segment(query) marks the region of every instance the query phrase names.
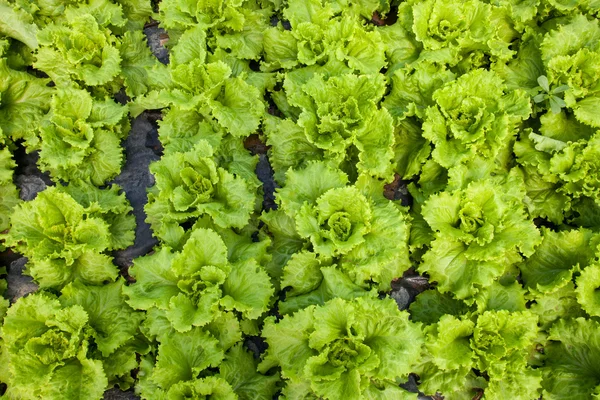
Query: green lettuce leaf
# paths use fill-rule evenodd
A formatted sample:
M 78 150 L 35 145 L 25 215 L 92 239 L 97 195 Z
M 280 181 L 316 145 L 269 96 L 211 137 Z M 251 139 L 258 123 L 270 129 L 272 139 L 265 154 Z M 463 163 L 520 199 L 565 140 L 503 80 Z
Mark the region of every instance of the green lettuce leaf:
M 599 322 L 592 320 L 587 320 L 583 318 L 559 320 L 550 330 L 548 338 L 549 342 L 544 348 L 546 355 L 545 365 L 542 367 L 543 377 L 542 385 L 544 389 L 543 396 L 548 399 L 585 399 L 592 398 L 598 394 L 597 388 L 600 383 L 600 374 L 595 360 L 600 350 Z
M 263 212 L 259 220 L 265 224 L 263 230 L 271 239 L 271 244 L 267 250 L 271 255 L 271 259 L 265 266 L 265 268 L 274 281 L 276 289 L 279 289 L 279 281 L 284 267 L 293 254 L 302 250 L 307 247 L 306 241 L 301 238 L 296 231 L 295 223 L 293 219 L 280 210 L 271 210 L 268 212 Z
M 419 294 L 409 308 L 411 316 L 411 320 L 429 325 L 438 322 L 444 315 L 459 316 L 468 312 L 469 308 L 463 301 L 455 299 L 448 293 L 442 293 L 434 289 L 430 289 Z
M 578 272 L 592 262 L 599 242 L 599 236 L 588 230 L 584 229 L 555 232 L 548 229 L 543 229 L 543 241 L 534 254 L 519 266 L 524 283 L 532 290 L 543 293 L 551 292 L 571 281 L 574 273 Z
M 17 7 L 11 6 L 11 4 L 3 1 L 0 5 L 0 33 L 17 40 L 25 44 L 31 49 L 35 49 L 38 44 L 36 37 L 38 28 L 31 20 L 31 16 L 27 13 Z
M 286 185 L 277 190 L 276 200 L 288 215 L 294 217 L 300 210 L 304 203 L 312 204 L 322 195 L 331 189 L 345 187 L 348 181 L 347 175 L 335 168 L 330 167 L 326 162 L 311 162 L 305 168 L 296 170 L 292 169 L 288 170 L 286 174 Z
M 475 356 L 471 348 L 470 339 L 473 334 L 475 323 L 469 319 L 460 319 L 450 315 L 445 315 L 427 331 L 427 340 L 426 344 L 428 353 L 431 357 L 433 363 L 442 370 L 455 370 L 464 367 L 469 369 L 473 367 L 475 360 Z
M 254 399 L 261 400 L 271 400 L 278 389 L 277 385 L 280 379 L 278 374 L 270 375 L 266 375 L 260 374 L 257 370 L 257 363 L 252 354 L 245 349 L 241 344 L 237 344 L 226 353 L 223 361 L 219 367 L 219 375 L 232 386 L 235 393 L 240 400 L 250 400 Z
M 16 166 L 9 148 L 0 149 L 0 232 L 6 231 L 10 226 L 10 215 L 13 209 L 19 202 L 19 192 L 13 181 L 13 171 Z M 3 245 L 0 243 L 0 251 L 3 250 Z
M 530 293 L 528 297 L 532 303 L 529 309 L 538 316 L 540 328 L 546 332 L 557 320 L 565 318 L 576 318 L 585 316 L 585 313 L 578 302 L 576 297 L 575 286 L 573 282 L 567 282 L 565 285 L 549 293 L 537 294 Z
M 269 153 L 269 160 L 274 171 L 274 179 L 281 184 L 285 183 L 286 179 L 286 172 L 290 169 L 299 170 L 307 167 L 310 161 L 316 161 L 324 159 L 325 152 L 309 141 L 304 133 L 304 129 L 299 126 L 290 119 L 286 119 L 282 120 L 276 117 L 268 115 L 265 119 L 263 126 L 264 133 L 266 137 L 266 143 L 270 146 Z
M 340 298 L 349 301 L 356 297 L 365 296 L 377 297 L 375 290 L 367 290 L 353 282 L 343 270 L 334 266 L 318 266 L 328 263 L 317 260 L 314 253 L 301 252 L 293 255 L 284 268 L 281 284 L 281 288 L 291 288 L 286 294 L 285 301 L 280 301 L 278 305 L 279 313 L 288 314 L 311 305 L 322 305 L 333 298 Z
M 600 316 L 600 298 L 598 295 L 598 289 L 600 286 L 600 266 L 597 261 L 594 262 L 583 269 L 580 275 L 576 280 L 577 284 L 576 293 L 578 302 L 580 303 L 582 308 L 586 311 L 588 315 L 597 317 Z
M 158 60 L 151 52 L 146 42 L 146 38 L 141 30 L 126 31 L 119 42 L 119 48 L 121 59 L 121 75 L 125 89 L 125 93 L 132 98 L 145 94 L 150 90 L 155 90 L 167 87 L 171 83 L 167 67 L 161 64 Z M 149 8 L 148 2 L 144 0 L 135 0 L 144 8 Z M 134 4 L 130 1 L 123 1 L 124 10 L 129 7 L 133 8 Z M 146 14 L 146 10 L 140 9 L 143 14 L 138 16 L 141 18 Z M 139 22 L 145 23 L 144 18 Z

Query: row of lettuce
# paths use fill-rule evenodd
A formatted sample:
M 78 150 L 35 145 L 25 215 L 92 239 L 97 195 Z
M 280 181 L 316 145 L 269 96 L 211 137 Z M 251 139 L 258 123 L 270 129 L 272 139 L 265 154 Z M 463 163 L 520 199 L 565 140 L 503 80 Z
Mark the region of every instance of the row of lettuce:
M 132 388 L 144 399 L 216 398 L 221 399 L 328 399 L 416 399 L 402 386 L 411 372 L 419 376 L 419 391 L 448 398 L 585 399 L 600 397 L 600 251 L 600 85 L 600 9 L 594 2 L 449 0 L 356 2 L 315 0 L 207 2 L 162 0 L 156 13 L 146 0 L 0 1 L 0 228 L 4 246 L 28 257 L 27 272 L 41 289 L 13 303 L 1 300 L 0 381 L 7 384 L 6 399 L 100 398 L 108 387 Z M 159 243 L 151 254 L 136 259 L 125 275 L 113 264 L 112 252 L 133 244 L 135 222 L 125 195 L 112 181 L 124 163 L 122 143 L 135 116 L 148 109 L 162 109 L 159 133 L 164 155 L 150 166 L 156 184 L 148 190 L 147 219 Z M 39 152 L 38 166 L 56 182 L 30 202 L 20 202 L 13 180 L 16 147 Z M 262 186 L 255 174 L 258 158 L 243 147 L 245 138 L 255 133 L 269 145 L 268 155 L 278 186 L 275 210 L 262 210 Z M 436 283 L 403 312 L 389 296 L 392 282 L 412 267 Z M 169 31 L 170 63 L 164 66 L 150 53 L 142 29 L 151 16 Z M 404 206 L 383 196 L 385 186 L 397 177 L 408 183 L 412 204 Z M 259 360 L 249 349 L 263 337 L 267 349 Z

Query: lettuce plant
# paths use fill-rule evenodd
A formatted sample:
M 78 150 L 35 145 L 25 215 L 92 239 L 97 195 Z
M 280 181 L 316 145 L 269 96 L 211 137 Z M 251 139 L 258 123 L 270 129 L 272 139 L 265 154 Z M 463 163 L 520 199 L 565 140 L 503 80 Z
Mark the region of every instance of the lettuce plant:
M 172 105 L 184 110 L 193 110 L 198 109 L 204 117 L 210 120 L 214 118 L 219 125 L 236 137 L 247 136 L 255 132 L 261 121 L 264 111 L 264 107 L 257 88 L 247 83 L 240 77 L 232 76 L 231 68 L 222 61 L 205 63 L 202 59 L 192 58 L 183 63 L 173 65 L 170 72 L 173 83 L 173 89 L 159 92 L 151 92 L 148 97 L 139 101 L 141 107 L 160 108 Z
M 181 223 L 193 222 L 205 214 L 211 217 L 215 224 L 223 228 L 233 227 L 242 228 L 248 223 L 256 202 L 255 194 L 251 192 L 251 186 L 243 177 L 235 175 L 217 164 L 213 157 L 213 149 L 204 139 L 189 151 L 184 153 L 178 152 L 167 155 L 150 166 L 150 170 L 155 176 L 156 184 L 150 191 L 145 209 L 156 236 L 172 246 L 179 246 L 184 233 Z
M 116 46 L 117 38 L 106 28 L 100 25 L 92 15 L 88 14 L 71 18 L 63 24 L 49 24 L 38 34 L 39 48 L 34 66 L 48 74 L 56 84 L 67 84 L 72 81 L 79 82 L 86 86 L 100 86 L 108 84 L 119 74 L 121 57 Z
M 346 157 L 352 157 L 351 149 L 358 148 L 357 168 L 359 172 L 381 177 L 389 177 L 392 157 L 391 149 L 394 143 L 392 120 L 386 109 L 376 106 L 381 101 L 385 88 L 384 75 L 360 75 L 348 74 L 326 77 L 317 73 L 304 83 L 290 77 L 286 78 L 284 86 L 288 95 L 289 104 L 299 108 L 300 112 L 296 123 L 305 134 L 294 138 L 294 146 L 315 147 L 317 151 L 306 158 L 309 160 L 326 158 L 334 162 L 342 163 Z M 289 139 L 296 128 L 284 125 L 277 129 L 267 130 L 268 142 L 274 144 L 273 149 L 277 148 L 276 144 Z M 296 168 L 303 165 L 296 163 L 305 161 L 297 159 L 295 164 L 275 165 L 284 168 Z M 274 151 L 277 160 L 290 157 L 280 153 L 285 147 Z
M 412 14 L 412 29 L 417 40 L 422 43 L 424 51 L 420 57 L 440 58 L 450 65 L 457 65 L 463 58 L 467 59 L 475 54 L 479 59 L 485 59 L 484 55 L 500 58 L 506 58 L 510 56 L 509 46 L 511 33 L 509 29 L 503 32 L 494 30 L 489 22 L 497 18 L 496 14 L 499 10 L 486 3 L 478 0 L 465 2 L 437 0 L 428 0 L 421 2 L 409 2 L 402 9 L 403 11 L 409 9 L 409 3 Z M 475 69 L 480 65 L 474 65 Z
M 56 84 L 68 86 L 73 82 L 80 86 L 87 87 L 94 93 L 114 95 L 123 85 L 128 96 L 137 96 L 145 94 L 147 90 L 164 87 L 161 81 L 169 78 L 167 71 L 151 54 L 145 44 L 145 39 L 139 31 L 125 32 L 122 36 L 119 28 L 126 25 L 128 20 L 123 18 L 123 10 L 135 8 L 134 3 L 124 8 L 117 4 L 112 4 L 107 1 L 98 1 L 89 7 L 68 8 L 64 20 L 51 22 L 38 32 L 37 38 L 39 45 L 36 51 L 34 66 L 49 75 Z M 148 12 L 147 6 L 143 6 L 138 17 Z M 109 3 L 112 8 L 106 8 Z
M 523 187 L 518 178 L 501 184 L 488 180 L 472 182 L 464 189 L 441 193 L 431 196 L 423 206 L 423 217 L 436 233 L 430 248 L 424 255 L 420 270 L 426 272 L 439 283 L 439 290 L 443 292 L 451 291 L 458 299 L 467 299 L 476 294 L 480 288 L 491 285 L 494 279 L 500 277 L 507 267 L 520 261 L 522 255 L 531 256 L 541 240 L 539 231 L 531 221 L 527 219 L 521 202 Z
M 1 57 L 0 62 L 0 111 L 0 119 L 2 123 L 0 130 L 0 143 L 24 140 L 28 149 L 32 150 L 39 146 L 39 138 L 37 132 L 38 127 L 41 120 L 50 107 L 50 100 L 53 90 L 47 86 L 49 79 L 38 78 L 26 72 L 13 69 L 9 66 L 7 58 Z M 4 55 L 0 49 L 0 55 Z
M 356 285 L 367 287 L 372 284 L 382 290 L 388 289 L 391 280 L 401 275 L 408 266 L 407 254 L 402 250 L 402 244 L 407 242 L 405 215 L 381 195 L 371 196 L 372 185 L 375 191 L 382 188 L 379 183 L 366 178 L 359 180 L 355 186 L 347 186 L 348 178 L 345 173 L 322 162 L 311 162 L 306 168 L 299 170 L 288 170 L 285 186 L 278 191 L 277 197 L 282 209 L 294 222 L 296 235 L 309 241 L 313 252 L 321 257 L 333 257 L 340 268 Z
M 103 286 L 87 286 L 78 281 L 73 282 L 64 288 L 63 293 L 58 299 L 53 295 L 45 292 L 36 293 L 21 299 L 8 310 L 2 329 L 2 336 L 4 343 L 4 360 L 8 369 L 9 398 L 79 398 L 100 399 L 109 383 L 121 383 L 126 389 L 132 379 L 127 375 L 137 366 L 135 351 L 144 352 L 143 346 L 133 346 L 142 315 L 129 307 L 119 295 L 123 280 Z
M 118 275 L 118 271 L 107 251 L 124 248 L 134 243 L 134 217 L 128 213 L 131 209 L 124 195 L 119 193 L 119 187 L 115 185 L 106 189 L 99 189 L 84 182 L 64 187 L 51 187 L 38 194 L 35 200 L 21 203 L 15 207 L 11 216 L 11 227 L 5 238 L 6 243 L 28 258 L 27 272 L 43 288 L 61 289 L 70 282 L 79 279 L 90 284 L 101 284 L 106 281 L 114 281 Z
M 365 298 L 359 298 L 352 301 L 334 299 L 319 307 L 311 306 L 286 317 L 276 323 L 272 317 L 266 321 L 262 333 L 269 346 L 268 353 L 259 368 L 264 371 L 277 364 L 281 367 L 283 379 L 290 381 L 284 392 L 287 398 L 312 397 L 332 399 L 341 398 L 377 398 L 384 396 L 408 399 L 410 395 L 396 384 L 396 379 L 404 379 L 418 359 L 419 347 L 423 340 L 420 326 L 409 321 L 407 313 L 398 311 L 397 306 L 392 299 L 381 300 Z
M 435 146 L 432 155 L 434 160 L 444 167 L 448 168 L 477 156 L 492 158 L 496 157 L 503 147 L 510 142 L 509 137 L 515 134 L 515 124 L 529 116 L 530 106 L 528 97 L 524 92 L 514 91 L 507 95 L 503 93 L 502 80 L 494 73 L 480 68 L 469 72 L 434 92 L 432 96 L 437 105 L 428 108 L 423 126 L 423 136 L 431 141 Z
M 50 111 L 41 123 L 40 134 L 41 140 L 40 163 L 44 169 L 49 170 L 54 178 L 69 181 L 80 179 L 87 180 L 96 185 L 101 185 L 119 173 L 123 159 L 121 144 L 129 129 L 129 122 L 127 118 L 127 107 L 122 106 L 107 98 L 102 101 L 94 100 L 87 91 L 74 89 L 60 89 L 53 95 Z
M 380 34 L 371 26 L 360 23 L 362 18 L 373 16 L 373 3 L 345 4 L 345 11 L 341 4 L 324 2 L 313 0 L 307 2 L 291 0 L 282 11 L 284 20 L 289 22 L 291 29 L 286 31 L 281 24 L 264 32 L 265 39 L 264 50 L 267 70 L 283 67 L 287 69 L 297 66 L 307 66 L 320 65 L 330 62 L 342 62 L 351 69 L 366 74 L 378 73 L 386 64 L 384 49 Z M 385 2 L 384 9 L 389 9 L 389 4 Z
M 200 327 L 205 326 L 221 316 L 224 311 L 237 311 L 243 318 L 253 320 L 258 318 L 267 310 L 273 291 L 269 277 L 265 271 L 252 259 L 230 264 L 227 255 L 227 248 L 218 234 L 212 230 L 197 228 L 192 233 L 180 252 L 174 253 L 166 246 L 153 255 L 138 259 L 129 272 L 137 281 L 125 289 L 129 304 L 138 309 L 148 310 L 154 307 L 165 311 L 166 316 L 176 331 L 183 332 L 189 331 L 193 326 Z

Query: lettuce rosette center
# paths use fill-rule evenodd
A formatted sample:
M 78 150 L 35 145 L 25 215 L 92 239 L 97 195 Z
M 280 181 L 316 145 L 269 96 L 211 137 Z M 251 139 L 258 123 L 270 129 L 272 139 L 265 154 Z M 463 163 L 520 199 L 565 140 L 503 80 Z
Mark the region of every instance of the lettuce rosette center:
M 324 351 L 327 355 L 327 363 L 336 368 L 342 368 L 349 370 L 360 366 L 367 360 L 371 353 L 370 348 L 362 343 L 350 338 L 345 338 L 341 339 L 336 339 L 334 342 L 330 343 Z
M 431 18 L 429 22 L 428 32 L 430 37 L 435 39 L 440 42 L 451 42 L 461 35 L 466 29 L 466 24 L 461 15 L 454 15 L 446 14 L 443 18 L 439 19 L 439 14 Z
M 218 183 L 218 178 L 214 173 L 210 174 L 216 169 L 211 165 L 206 165 L 211 161 L 207 160 L 202 160 L 205 168 L 193 168 L 189 166 L 183 168 L 180 173 L 182 185 L 174 189 L 171 199 L 177 211 L 185 211 L 199 204 L 205 203 L 210 201 L 214 193 L 214 184 Z
M 475 240 L 480 244 L 490 243 L 494 236 L 494 225 L 486 221 L 486 216 L 483 209 L 479 204 L 472 202 L 466 202 L 461 208 L 458 214 L 458 225 L 460 229 L 468 235 L 465 239 L 467 243 Z
M 352 132 L 358 125 L 362 119 L 357 100 L 352 97 L 344 99 L 340 99 L 336 102 L 328 103 L 324 103 L 320 105 L 317 111 L 317 115 L 319 120 L 317 127 L 320 134 L 333 134 L 338 133 L 342 138 L 346 139 L 350 137 Z
M 328 256 L 346 254 L 365 240 L 365 236 L 370 230 L 372 214 L 371 206 L 365 196 L 360 193 L 356 188 L 350 187 L 331 189 L 318 198 L 313 206 L 307 203 L 303 205 L 296 217 L 298 232 L 303 237 L 310 238 L 316 253 Z
M 327 221 L 331 236 L 340 241 L 346 241 L 352 233 L 352 222 L 350 219 L 350 215 L 346 212 L 336 212 L 330 216 L 330 217 Z
M 448 110 L 445 109 L 441 111 L 447 117 L 449 126 L 453 137 L 460 140 L 465 143 L 469 143 L 479 140 L 492 128 L 492 124 L 494 120 L 494 114 L 487 111 L 485 101 L 477 97 L 469 97 L 462 100 L 459 107 Z
M 81 345 L 81 340 L 77 337 L 71 337 L 71 332 L 65 332 L 55 327 L 48 330 L 38 337 L 31 338 L 26 345 L 27 351 L 34 355 L 43 365 L 50 365 L 73 357 L 77 354 L 77 350 Z
M 170 197 L 170 201 L 175 210 L 181 212 L 197 212 L 197 208 L 203 204 L 211 202 L 216 194 L 216 186 L 220 181 L 215 162 L 208 157 L 186 158 L 180 165 L 180 169 L 178 172 L 178 179 L 173 182 L 175 186 L 172 191 Z

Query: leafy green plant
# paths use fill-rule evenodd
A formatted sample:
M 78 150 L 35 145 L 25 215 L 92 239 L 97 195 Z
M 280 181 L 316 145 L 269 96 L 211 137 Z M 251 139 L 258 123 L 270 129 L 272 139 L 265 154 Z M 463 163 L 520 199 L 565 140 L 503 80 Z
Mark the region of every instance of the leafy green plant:
M 548 101 L 551 111 L 556 114 L 560 113 L 562 108 L 564 108 L 567 106 L 564 100 L 557 95 L 563 93 L 570 88 L 566 85 L 562 85 L 555 88 L 551 90 L 549 84 L 548 78 L 542 74 L 537 80 L 539 84 L 539 89 L 542 93 L 535 95 L 533 99 L 535 103 L 540 103 Z
M 143 316 L 129 307 L 119 295 L 124 281 L 119 280 L 104 286 L 87 286 L 78 281 L 74 281 L 63 289 L 63 294 L 58 298 L 50 293 L 39 292 L 18 300 L 8 311 L 2 329 L 4 346 L 2 359 L 5 367 L 0 378 L 9 384 L 9 398 L 58 398 L 62 396 L 69 398 L 100 398 L 108 385 L 118 383 L 125 389 L 131 385 L 130 371 L 137 366 L 135 352 L 145 353 L 148 347 L 143 342 L 137 343 L 138 326 Z
M 100 399 L 110 386 L 133 391 L 143 399 L 170 400 L 187 398 L 252 399 L 417 399 L 417 393 L 451 399 L 584 399 L 600 397 L 598 317 L 600 313 L 600 132 L 600 26 L 594 1 L 428 0 L 387 1 L 307 0 L 160 1 L 136 0 L 0 0 L 0 258 L 9 268 L 0 267 L 0 293 L 15 303 L 0 297 L 0 397 L 10 399 Z M 131 182 L 145 133 L 155 134 L 156 120 L 160 144 L 148 139 L 142 157 L 152 158 L 146 204 L 139 206 L 140 182 Z M 127 256 L 149 248 L 134 243 L 135 220 L 127 199 L 112 180 L 125 183 L 139 223 L 145 216 L 156 241 L 152 250 L 130 261 Z M 26 272 L 41 289 L 15 301 L 20 292 L 11 287 L 20 262 L 9 264 L 18 254 L 27 257 Z M 35 163 L 53 183 L 29 202 L 28 180 Z M 128 138 L 131 126 L 145 128 Z
M 281 366 L 283 378 L 290 381 L 283 394 L 287 397 L 302 397 L 311 396 L 329 398 L 352 398 L 390 396 L 397 398 L 409 398 L 410 394 L 397 386 L 396 379 L 404 379 L 418 359 L 419 347 L 423 339 L 419 325 L 408 321 L 408 313 L 399 311 L 394 301 L 390 299 L 383 300 L 359 298 L 352 301 L 334 299 L 320 307 L 310 306 L 275 323 L 274 319 L 267 320 L 262 332 L 269 345 L 268 353 L 260 367 L 263 371 L 275 365 Z
M 95 185 L 102 185 L 120 172 L 123 158 L 121 143 L 130 128 L 127 118 L 127 107 L 120 105 L 109 99 L 102 101 L 95 100 L 87 91 L 74 89 L 59 89 L 53 96 L 50 111 L 41 122 L 40 133 L 41 140 L 40 161 L 42 168 L 49 170 L 53 176 L 66 182 L 79 179 L 88 180 Z
M 219 235 L 214 231 L 202 228 L 198 228 L 193 231 L 180 252 L 174 253 L 166 246 L 153 255 L 137 260 L 130 273 L 136 278 L 136 282 L 125 289 L 129 304 L 136 308 L 148 310 L 154 307 L 164 311 L 173 328 L 181 332 L 189 331 L 194 326 L 204 326 L 218 319 L 225 313 L 236 311 L 246 319 L 254 320 L 258 318 L 267 310 L 273 291 L 269 277 L 265 271 L 252 259 L 230 264 L 227 255 L 227 248 Z
M 76 279 L 92 284 L 101 284 L 106 281 L 114 281 L 118 275 L 118 271 L 107 251 L 124 248 L 132 244 L 134 239 L 133 228 L 135 224 L 133 216 L 129 214 L 131 208 L 117 185 L 103 190 L 88 184 L 82 182 L 63 187 L 51 187 L 38 194 L 35 200 L 17 205 L 11 214 L 11 226 L 9 232 L 5 237 L 5 243 L 29 258 L 27 271 L 42 288 L 51 288 L 60 289 Z
M 150 170 L 154 173 L 156 184 L 149 193 L 149 199 L 145 210 L 156 235 L 171 246 L 178 247 L 185 233 L 180 224 L 187 222 L 193 222 L 203 215 L 209 215 L 216 225 L 222 228 L 234 227 L 242 228 L 248 223 L 256 202 L 255 194 L 251 190 L 252 186 L 243 177 L 235 175 L 224 168 L 219 166 L 213 157 L 213 149 L 206 141 L 202 140 L 186 153 L 176 152 L 164 157 L 150 166 Z

